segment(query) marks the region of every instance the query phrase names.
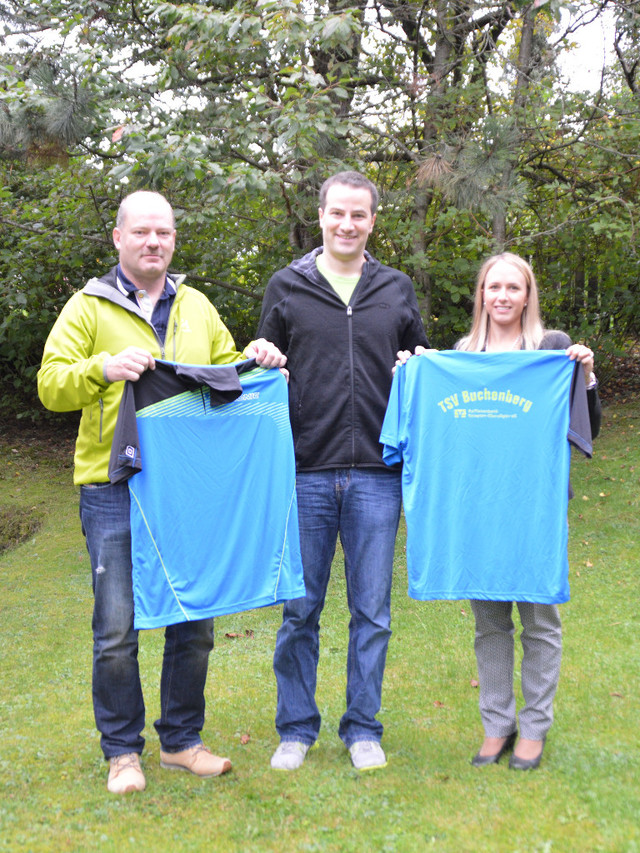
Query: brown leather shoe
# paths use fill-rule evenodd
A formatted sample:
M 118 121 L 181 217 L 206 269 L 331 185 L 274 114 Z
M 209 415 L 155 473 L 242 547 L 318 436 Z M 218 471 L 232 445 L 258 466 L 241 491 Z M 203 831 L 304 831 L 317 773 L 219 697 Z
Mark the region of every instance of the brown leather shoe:
M 230 760 L 212 754 L 209 749 L 201 743 L 182 751 L 171 753 L 160 750 L 160 763 L 162 768 L 185 770 L 203 778 L 214 777 L 229 772 L 232 768 Z
M 108 791 L 115 794 L 123 794 L 142 791 L 146 788 L 146 781 L 140 765 L 139 755 L 136 753 L 129 753 L 110 758 L 109 763 L 109 772 L 107 784 Z

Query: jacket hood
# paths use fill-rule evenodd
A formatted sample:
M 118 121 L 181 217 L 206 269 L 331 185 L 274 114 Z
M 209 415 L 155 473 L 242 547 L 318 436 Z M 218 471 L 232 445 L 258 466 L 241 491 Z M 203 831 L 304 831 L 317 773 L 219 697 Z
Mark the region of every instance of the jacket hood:
M 123 294 L 117 287 L 117 267 L 113 266 L 103 277 L 90 279 L 83 288 L 81 292 L 87 295 L 106 299 L 122 308 L 135 314 L 145 319 L 144 315 L 136 303 Z M 176 295 L 180 286 L 185 279 L 185 275 L 173 275 L 167 274 L 176 287 Z

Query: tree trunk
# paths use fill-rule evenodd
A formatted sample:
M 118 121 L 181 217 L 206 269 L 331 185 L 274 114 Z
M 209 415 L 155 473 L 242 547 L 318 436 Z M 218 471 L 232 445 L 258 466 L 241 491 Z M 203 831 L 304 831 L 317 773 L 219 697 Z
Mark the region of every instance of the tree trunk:
M 521 36 L 516 69 L 516 82 L 513 101 L 514 115 L 517 128 L 520 123 L 520 117 L 525 107 L 532 66 L 532 54 L 535 19 L 538 10 L 532 5 L 525 13 L 523 18 Z M 506 208 L 499 210 L 493 215 L 493 239 L 495 251 L 500 252 L 504 251 L 507 239 L 506 226 Z M 505 167 L 500 184 L 501 191 L 506 194 L 512 182 L 518 157 L 516 151 Z M 517 139 L 521 138 L 519 133 Z

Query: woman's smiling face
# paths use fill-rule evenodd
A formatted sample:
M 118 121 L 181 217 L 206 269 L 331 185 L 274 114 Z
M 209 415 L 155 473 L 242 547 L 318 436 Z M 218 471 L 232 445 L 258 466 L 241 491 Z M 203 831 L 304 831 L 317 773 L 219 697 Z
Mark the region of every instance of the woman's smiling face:
M 504 260 L 500 260 L 491 267 L 486 276 L 483 287 L 483 293 L 485 308 L 491 323 L 507 328 L 512 326 L 520 331 L 521 327 L 521 318 L 528 299 L 528 286 L 524 275 L 518 268 Z

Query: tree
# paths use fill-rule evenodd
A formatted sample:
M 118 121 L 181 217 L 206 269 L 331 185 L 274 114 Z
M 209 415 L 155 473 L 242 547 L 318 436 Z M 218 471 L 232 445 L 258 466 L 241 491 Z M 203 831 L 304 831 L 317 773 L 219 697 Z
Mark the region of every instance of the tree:
M 3 54 L 5 82 L 0 113 L 0 165 L 11 178 L 1 217 L 9 246 L 27 246 L 34 208 L 21 202 L 44 169 L 59 188 L 81 187 L 77 213 L 52 205 L 42 227 L 56 235 L 55 266 L 68 287 L 78 287 L 97 260 L 73 264 L 59 213 L 65 211 L 85 237 L 107 241 L 113 209 L 123 191 L 143 185 L 164 191 L 177 209 L 181 239 L 175 261 L 211 295 L 241 341 L 254 331 L 261 293 L 271 272 L 317 243 L 317 189 L 325 176 L 344 167 L 365 170 L 382 188 L 382 209 L 370 248 L 384 261 L 405 269 L 415 281 L 425 319 L 437 344 L 448 345 L 467 327 L 474 273 L 482 256 L 503 246 L 535 256 L 542 274 L 559 268 L 574 284 L 573 314 L 554 292 L 549 302 L 550 318 L 583 332 L 598 323 L 623 331 L 623 319 L 600 310 L 612 294 L 594 265 L 593 236 L 617 228 L 620 242 L 628 251 L 638 203 L 632 189 L 637 169 L 630 158 L 639 136 L 633 44 L 637 5 L 582 0 L 580 16 L 564 23 L 558 0 L 480 3 L 475 0 L 439 0 L 432 4 L 383 0 L 207 0 L 199 4 L 132 0 L 53 0 L 44 8 L 33 0 L 0 0 L 10 37 Z M 630 96 L 623 100 L 605 84 L 598 94 L 570 92 L 558 82 L 556 59 L 588 15 L 597 16 L 609 5 L 620 13 L 615 46 Z M 580 275 L 595 292 L 595 301 L 577 298 Z M 629 170 L 623 177 L 615 172 L 622 150 Z M 104 242 L 100 262 L 111 256 Z M 32 314 L 25 287 L 25 312 Z

